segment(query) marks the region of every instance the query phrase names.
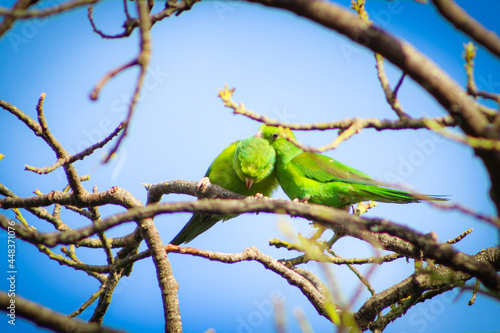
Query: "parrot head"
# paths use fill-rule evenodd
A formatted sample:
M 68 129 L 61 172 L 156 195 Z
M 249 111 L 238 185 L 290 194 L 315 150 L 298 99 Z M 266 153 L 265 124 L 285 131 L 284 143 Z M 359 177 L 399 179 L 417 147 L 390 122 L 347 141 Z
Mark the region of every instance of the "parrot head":
M 264 124 L 260 126 L 260 127 L 256 137 L 260 137 L 269 142 L 269 143 L 276 151 L 279 155 L 283 150 L 291 145 L 294 146 L 294 145 L 286 139 L 295 139 L 294 133 L 288 128 L 287 128 L 281 126 L 277 127 Z
M 260 137 L 252 136 L 240 141 L 236 148 L 233 159 L 233 168 L 240 179 L 245 182 L 247 188 L 249 189 L 253 183 L 258 183 L 270 175 L 274 169 L 275 157 L 275 151 L 270 145 L 268 141 Z

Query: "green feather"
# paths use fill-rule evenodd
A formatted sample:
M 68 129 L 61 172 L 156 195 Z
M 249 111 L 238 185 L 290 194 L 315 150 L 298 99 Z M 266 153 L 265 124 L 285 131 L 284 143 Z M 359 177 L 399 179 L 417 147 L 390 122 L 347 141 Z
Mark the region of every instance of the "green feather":
M 220 153 L 211 164 L 204 176 L 209 178 L 212 184 L 216 184 L 231 191 L 248 196 L 253 196 L 259 193 L 269 197 L 276 188 L 278 184 L 274 170 L 275 160 L 275 151 L 266 140 L 258 137 L 251 136 L 243 140 L 234 142 Z M 238 215 L 215 215 L 199 213 L 195 213 L 180 232 L 178 233 L 170 243 L 176 245 L 189 242 L 221 220 L 227 220 Z
M 267 140 L 276 151 L 276 162 L 275 169 L 278 180 L 284 191 L 290 199 L 297 199 L 338 208 L 343 208 L 362 201 L 374 201 L 394 203 L 408 203 L 421 201 L 409 193 L 385 187 L 362 172 L 324 155 L 311 152 L 305 152 L 284 138 L 295 138 L 293 132 L 287 128 L 262 125 L 257 135 Z M 427 200 L 447 200 L 436 196 L 428 196 Z
M 251 136 L 239 142 L 235 150 L 233 161 L 233 168 L 238 176 L 242 180 L 250 180 L 256 183 L 260 183 L 273 172 L 275 161 L 275 151 L 266 140 L 257 137 Z

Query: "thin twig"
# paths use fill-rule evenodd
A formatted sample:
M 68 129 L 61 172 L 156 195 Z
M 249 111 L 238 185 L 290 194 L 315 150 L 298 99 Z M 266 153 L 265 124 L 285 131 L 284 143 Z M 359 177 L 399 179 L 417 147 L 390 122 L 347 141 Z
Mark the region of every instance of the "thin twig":
M 372 128 L 378 130 L 411 129 L 426 129 L 428 128 L 424 121 L 426 119 L 431 119 L 439 124 L 452 127 L 457 125 L 456 120 L 450 116 L 431 118 L 407 118 L 396 120 L 383 120 L 375 118 L 351 118 L 330 122 L 306 124 L 291 123 L 279 121 L 257 113 L 246 108 L 243 103 L 238 104 L 232 100 L 232 94 L 235 89 L 228 89 L 227 84 L 224 90 L 219 90 L 219 96 L 223 101 L 225 106 L 232 109 L 234 114 L 240 114 L 257 121 L 272 126 L 281 126 L 289 128 L 293 130 L 316 130 L 347 129 L 357 121 L 360 128 Z
M 74 260 L 69 260 L 60 255 L 56 254 L 45 246 L 41 244 L 34 244 L 38 249 L 42 253 L 48 256 L 49 259 L 57 261 L 59 264 L 74 268 L 74 269 L 83 271 L 90 276 L 95 278 L 101 282 L 105 281 L 106 277 L 93 271 L 89 266 L 85 264 L 78 260 L 72 259 Z M 36 229 L 30 226 L 19 210 L 15 208 L 14 211 L 19 222 L 25 227 L 31 230 L 36 231 Z
M 90 94 L 90 99 L 94 101 L 98 99 L 98 96 L 100 91 L 107 82 L 112 78 L 121 72 L 133 66 L 138 65 L 138 59 L 133 59 L 133 60 L 108 72 L 96 85 L 93 89 Z
M 101 148 L 114 138 L 124 127 L 126 123 L 121 122 L 110 135 L 109 135 L 104 139 L 94 144 L 80 152 L 74 155 L 68 156 L 65 158 L 59 158 L 57 162 L 51 166 L 42 168 L 33 167 L 25 164 L 25 169 L 39 174 L 46 174 L 51 172 L 55 170 L 59 167 L 64 165 L 73 163 L 79 160 L 83 160 L 85 157 L 89 156 L 96 150 Z
M 384 65 L 384 58 L 379 53 L 375 53 L 377 75 L 382 87 L 385 96 L 388 103 L 400 119 L 411 118 L 404 111 L 397 98 L 397 92 L 401 86 L 404 75 L 402 77 L 399 81 L 398 84 L 393 92 L 390 86 L 389 81 L 385 72 Z M 357 2 L 352 0 L 352 4 L 351 8 L 355 10 L 358 14 L 362 21 L 368 24 L 374 23 L 369 19 L 369 15 L 365 8 L 365 0 L 359 0 Z
M 102 325 L 104 316 L 111 302 L 112 295 L 118 283 L 122 276 L 118 271 L 112 271 L 108 276 L 108 277 L 100 287 L 104 290 L 100 293 L 98 302 L 96 307 L 89 321 L 89 322 L 93 322 Z
M 129 24 L 128 26 L 127 22 L 130 22 L 130 20 L 127 7 L 126 6 L 126 1 L 128 0 L 124 0 L 125 2 L 125 10 L 127 17 L 127 19 L 125 25 L 124 23 L 125 29 L 121 34 L 114 35 L 110 35 L 106 34 L 100 30 L 98 29 L 93 17 L 93 10 L 94 10 L 93 6 L 89 6 L 88 9 L 88 13 L 87 15 L 90 23 L 94 32 L 100 36 L 101 38 L 108 39 L 115 39 L 127 37 L 132 33 L 133 29 L 129 28 Z M 93 96 L 91 94 L 91 100 L 94 97 L 97 99 L 97 96 Z
M 474 304 L 475 304 L 476 297 L 480 287 L 481 283 L 477 278 L 474 287 L 472 296 L 468 303 L 469 307 L 470 306 Z
M 324 294 L 320 292 L 316 288 L 310 281 L 277 260 L 263 253 L 254 247 L 247 248 L 241 253 L 232 254 L 213 252 L 187 247 L 181 247 L 169 244 L 164 248 L 169 252 L 173 252 L 192 255 L 206 258 L 210 260 L 232 264 L 243 261 L 256 261 L 260 263 L 266 268 L 276 273 L 284 278 L 292 285 L 298 287 L 320 314 L 328 318 L 324 306 L 326 300 Z
M 479 97 L 492 100 L 500 104 L 500 95 L 493 93 L 485 91 L 481 91 L 477 89 L 474 78 L 474 60 L 476 56 L 476 48 L 472 42 L 468 42 L 470 43 L 464 44 L 464 51 L 462 56 L 466 62 L 465 66 L 467 78 L 467 83 L 466 85 L 468 93 L 476 98 Z
M 89 299 L 85 302 L 76 310 L 70 314 L 69 313 L 68 317 L 73 318 L 79 315 L 80 314 L 97 300 L 104 290 L 103 285 L 101 285 L 101 287 L 95 293 L 91 295 Z
M 473 230 L 471 227 L 464 232 L 458 236 L 454 238 L 447 241 L 448 244 L 454 244 L 460 241 L 472 232 Z
M 27 9 L 19 9 L 15 6 L 11 9 L 0 7 L 0 16 L 6 16 L 6 17 L 23 19 L 41 17 L 45 17 L 69 11 L 75 8 L 87 5 L 95 4 L 102 0 L 69 0 L 61 3 L 50 7 L 39 9 L 25 10 Z M 34 4 L 39 1 L 30 0 L 30 5 Z
M 11 14 L 17 12 L 23 12 L 31 6 L 35 4 L 38 1 L 30 0 L 18 0 L 13 4 L 12 8 L 4 8 L 0 7 L 0 15 L 5 15 L 4 19 L 0 23 L 0 37 L 2 37 L 14 24 L 18 17 L 11 15 L 6 14 Z
M 473 148 L 477 148 L 489 150 L 495 150 L 500 151 L 500 140 L 492 138 L 475 137 L 467 135 L 463 135 L 447 130 L 440 124 L 431 119 L 425 119 L 424 122 L 429 129 L 447 138 L 452 140 L 469 146 Z
M 42 93 L 39 100 L 36 108 L 38 117 L 39 128 L 35 132 L 36 135 L 41 136 L 48 145 L 49 145 L 56 155 L 57 159 L 67 159 L 70 155 L 62 146 L 58 141 L 52 134 L 49 129 L 45 118 L 43 106 L 46 94 Z M 80 197 L 84 195 L 87 191 L 85 189 L 82 185 L 76 169 L 72 164 L 64 165 L 64 169 L 69 185 L 76 195 Z
M 379 266 L 375 265 L 372 265 L 369 270 L 366 276 L 366 277 L 355 267 L 351 264 L 347 264 L 348 268 L 357 276 L 361 283 L 361 284 L 365 286 L 371 294 L 372 296 L 376 294 L 368 279 L 373 273 L 375 268 Z M 357 299 L 361 294 L 361 287 L 363 286 L 359 286 L 355 292 L 354 296 L 350 298 L 349 304 L 349 308 L 352 308 L 355 303 Z M 334 250 L 330 249 L 327 249 L 327 251 L 337 258 L 343 259 L 336 254 Z
M 58 332 L 107 333 L 111 333 L 126 332 L 122 330 L 117 330 L 91 323 L 87 323 L 77 319 L 72 319 L 67 316 L 52 310 L 46 307 L 17 295 L 16 296 L 15 300 L 16 308 L 16 317 L 22 318 L 39 326 Z M 9 306 L 12 299 L 6 292 L 0 290 L 0 305 L 4 310 Z
M 99 238 L 102 242 L 104 251 L 106 255 L 107 261 L 109 265 L 112 265 L 114 261 L 113 254 L 104 231 L 98 233 Z M 95 222 L 100 220 L 101 218 L 99 210 L 97 206 L 94 206 L 89 208 L 92 212 L 94 217 L 92 220 L 95 224 Z M 93 193 L 98 193 L 97 186 L 94 186 L 93 191 Z

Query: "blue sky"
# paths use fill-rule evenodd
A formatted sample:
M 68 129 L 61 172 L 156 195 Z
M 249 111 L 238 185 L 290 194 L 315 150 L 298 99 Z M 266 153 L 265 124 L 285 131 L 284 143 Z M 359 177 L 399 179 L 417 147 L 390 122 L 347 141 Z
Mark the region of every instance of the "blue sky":
M 236 88 L 234 99 L 251 109 L 278 120 L 313 123 L 355 117 L 395 118 L 377 81 L 374 55 L 331 31 L 292 14 L 254 4 L 222 1 L 201 1 L 189 11 L 156 24 L 152 29 L 153 55 L 145 86 L 128 135 L 115 159 L 105 166 L 99 163 L 106 149 L 76 164 L 80 175 L 92 175 L 85 188 L 122 186 L 145 203 L 146 192 L 141 184 L 179 179 L 200 180 L 213 159 L 230 143 L 256 133 L 259 124 L 242 116 L 234 116 L 216 96 L 225 83 Z M 93 32 L 83 9 L 56 17 L 20 22 L 0 41 L 0 97 L 35 118 L 35 106 L 41 93 L 46 92 L 45 111 L 50 130 L 72 154 L 107 135 L 125 117 L 125 110 L 137 76 L 137 69 L 130 69 L 108 82 L 95 103 L 87 98 L 92 88 L 105 73 L 135 57 L 138 49 L 137 33 L 127 39 L 103 40 Z M 285 301 L 290 332 L 299 332 L 293 309 L 302 309 L 316 332 L 331 330 L 331 324 L 319 315 L 298 290 L 257 263 L 222 264 L 172 253 L 170 260 L 179 286 L 180 309 L 185 332 L 201 332 L 212 327 L 218 332 L 273 332 L 273 316 L 268 306 L 274 297 Z M 495 213 L 488 196 L 489 180 L 483 166 L 470 149 L 426 131 L 377 131 L 366 129 L 327 154 L 380 180 L 400 182 L 424 193 L 449 195 L 451 199 L 485 214 Z M 433 7 L 410 1 L 368 1 L 367 8 L 373 21 L 419 48 L 461 85 L 466 82 L 461 52 L 467 38 L 441 19 Z M 33 247 L 18 241 L 18 294 L 63 313 L 75 311 L 99 286 L 85 274 L 52 262 Z M 25 164 L 42 167 L 55 163 L 54 153 L 15 117 L 0 110 L 0 152 L 6 156 L 0 163 L 0 182 L 20 196 L 29 196 L 37 188 L 44 193 L 65 188 L 66 182 L 61 170 L 43 177 L 23 170 Z M 480 332 L 500 330 L 498 303 L 480 295 L 474 306 L 466 306 L 471 292 L 460 295 L 452 291 L 415 307 L 388 327 L 387 332 Z M 269 247 L 269 238 L 285 238 L 283 224 L 308 236 L 313 231 L 304 220 L 261 214 L 245 215 L 217 225 L 188 245 L 219 252 L 240 252 L 251 245 L 276 258 L 290 258 L 297 254 Z M 161 332 L 164 324 L 159 288 L 152 262 L 148 259 L 137 263 L 131 276 L 121 280 L 103 323 L 132 331 Z M 498 244 L 498 232 L 484 223 L 455 212 L 436 210 L 425 204 L 398 205 L 381 204 L 367 215 L 387 218 L 425 233 L 435 231 L 441 241 L 452 239 L 470 227 L 475 231 L 455 247 L 470 254 Z M 413 117 L 445 115 L 444 110 L 420 87 L 406 77 L 398 95 L 405 111 Z M 500 92 L 500 63 L 480 47 L 476 61 L 476 80 L 480 89 Z M 403 260 L 381 265 L 370 279 L 377 293 L 410 275 L 414 265 Z M 109 34 L 120 33 L 123 20 L 120 1 L 106 1 L 95 7 L 94 16 L 99 28 Z M 458 2 L 492 31 L 500 32 L 499 2 Z M 162 215 L 155 220 L 164 242 L 168 242 L 183 226 L 191 214 Z M 331 267 L 343 299 L 350 299 L 359 283 L 345 267 Z M 333 248 L 343 257 L 373 256 L 373 249 L 356 240 L 342 239 Z M 336 131 L 295 133 L 306 144 L 321 146 L 335 139 Z M 83 261 L 98 264 L 105 263 L 104 251 L 80 249 L 76 252 Z M 62 218 L 74 229 L 89 222 L 63 209 Z M 386 61 L 386 70 L 393 87 L 402 73 Z M 110 230 L 108 237 L 120 236 L 134 229 L 132 223 Z M 25 213 L 28 222 L 42 231 L 52 231 L 50 226 Z M 40 330 L 22 321 L 15 327 L 25 332 Z M 104 217 L 120 211 L 117 207 L 102 208 Z M 306 267 L 324 277 L 320 265 L 310 264 Z M 163 201 L 192 200 L 184 196 L 168 196 Z M 88 321 L 95 306 L 91 307 L 79 317 Z M 281 189 L 273 196 L 286 198 Z M 0 321 L 0 327 L 9 329 L 4 319 Z M 13 1 L 1 1 L 2 6 L 10 6 Z M 349 1 L 338 1 L 348 7 Z M 2 212 L 12 217 L 12 211 Z

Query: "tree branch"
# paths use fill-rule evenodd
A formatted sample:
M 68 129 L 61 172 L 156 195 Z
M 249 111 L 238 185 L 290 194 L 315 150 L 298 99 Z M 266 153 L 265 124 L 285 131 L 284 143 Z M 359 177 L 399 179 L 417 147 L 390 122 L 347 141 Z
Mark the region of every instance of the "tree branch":
M 55 164 L 49 167 L 39 168 L 26 165 L 24 169 L 40 174 L 46 174 L 51 172 L 57 169 L 58 167 L 73 163 L 79 160 L 83 160 L 87 156 L 91 155 L 97 149 L 101 148 L 114 138 L 124 127 L 124 122 L 121 122 L 110 135 L 103 140 L 94 144 L 80 152 L 74 155 L 69 156 L 69 155 L 65 158 L 59 158 Z
M 126 332 L 124 331 L 100 326 L 92 323 L 88 324 L 76 319 L 72 319 L 67 316 L 54 311 L 41 305 L 28 300 L 20 296 L 16 295 L 15 298 L 11 298 L 4 292 L 0 290 L 0 307 L 2 311 L 8 312 L 7 307 L 11 305 L 12 300 L 15 300 L 15 315 L 25 319 L 39 326 L 58 332 L 107 333 L 111 333 Z
M 500 58 L 500 39 L 496 33 L 487 29 L 472 17 L 464 10 L 452 0 L 432 0 L 432 2 L 438 10 L 440 14 L 453 24 L 456 28 L 462 31 L 490 51 L 495 57 Z
M 0 16 L 5 16 L 8 18 L 15 18 L 24 19 L 40 17 L 45 17 L 65 12 L 73 9 L 79 7 L 87 5 L 95 4 L 102 0 L 75 0 L 63 2 L 54 6 L 41 9 L 26 10 L 30 6 L 35 4 L 40 0 L 32 0 L 22 1 L 22 0 L 17 3 L 26 3 L 30 5 L 26 6 L 27 5 L 21 6 L 15 5 L 10 9 L 0 7 Z
M 462 286 L 464 282 L 472 278 L 470 274 L 460 272 L 456 272 L 447 267 L 441 266 L 436 266 L 413 274 L 401 282 L 369 298 L 358 311 L 355 315 L 356 323 L 361 330 L 366 330 L 381 310 L 399 302 L 401 300 L 411 296 L 419 298 L 422 297 L 422 293 L 427 290 L 437 291 L 441 293 L 452 289 L 456 286 Z M 500 270 L 500 248 L 489 248 L 478 253 L 473 257 L 479 262 L 486 262 L 497 271 Z M 393 315 L 387 317 L 391 320 L 378 319 L 376 325 L 379 329 L 383 329 L 389 322 L 402 315 L 408 308 L 403 312 L 399 312 L 396 316 Z M 418 299 L 411 302 L 410 307 L 419 301 Z
M 303 124 L 283 122 L 264 116 L 246 108 L 242 103 L 238 104 L 232 100 L 232 94 L 235 89 L 228 89 L 226 85 L 225 89 L 219 91 L 219 96 L 223 101 L 225 106 L 232 109 L 234 114 L 241 114 L 251 119 L 273 126 L 280 126 L 287 127 L 293 130 L 324 130 L 335 129 L 346 130 L 355 124 L 357 125 L 358 129 L 367 128 L 372 128 L 378 130 L 421 129 L 426 129 L 428 128 L 425 122 L 426 119 L 431 119 L 443 126 L 457 126 L 457 120 L 450 116 L 431 118 L 411 118 L 407 117 L 397 120 L 389 120 L 385 119 L 381 120 L 376 118 L 348 118 L 343 120 L 328 122 L 308 124 Z M 309 147 L 308 149 L 313 149 Z
M 14 4 L 10 9 L 0 7 L 0 14 L 6 17 L 0 22 L 0 37 L 8 31 L 14 24 L 17 19 L 16 15 L 8 15 L 18 12 L 23 12 L 31 6 L 37 3 L 39 0 L 17 0 Z
M 216 214 L 237 214 L 259 212 L 264 212 L 300 216 L 332 228 L 338 232 L 369 241 L 374 246 L 392 250 L 398 248 L 402 254 L 404 250 L 398 242 L 392 239 L 384 240 L 383 233 L 396 237 L 414 245 L 413 250 L 421 251 L 424 257 L 436 260 L 436 262 L 470 274 L 477 277 L 489 288 L 496 291 L 500 291 L 500 278 L 491 267 L 475 260 L 470 256 L 455 250 L 448 244 L 440 244 L 431 236 L 427 236 L 406 227 L 385 220 L 364 218 L 347 214 L 343 211 L 320 205 L 296 203 L 288 201 L 267 199 L 255 199 L 249 200 L 230 200 L 210 199 L 191 202 L 185 202 L 149 205 L 145 207 L 132 208 L 125 212 L 97 222 L 89 226 L 61 233 L 40 233 L 27 229 L 18 224 L 18 233 L 20 237 L 33 243 L 41 243 L 51 247 L 57 244 L 71 244 L 96 233 L 129 221 L 148 218 L 161 214 L 177 212 L 198 212 Z M 63 203 L 72 197 L 68 193 L 52 197 L 52 203 Z M 10 208 L 16 199 L 6 198 L 0 200 L 0 204 L 5 207 Z M 101 193 L 88 195 L 97 198 L 89 198 L 91 202 L 101 200 Z M 6 228 L 6 224 L 2 221 L 1 226 Z M 374 237 L 373 233 L 382 235 Z M 4 206 L 7 201 L 10 205 Z
M 189 247 L 181 247 L 169 244 L 166 247 L 167 252 L 173 252 L 206 258 L 212 261 L 216 261 L 230 264 L 245 261 L 256 261 L 260 263 L 267 269 L 272 271 L 286 279 L 290 285 L 296 286 L 308 299 L 315 308 L 319 314 L 330 320 L 325 309 L 326 295 L 324 294 L 325 290 L 317 289 L 315 285 L 308 279 L 292 269 L 281 263 L 277 260 L 261 252 L 255 247 L 246 248 L 243 252 L 234 254 L 205 251 Z

